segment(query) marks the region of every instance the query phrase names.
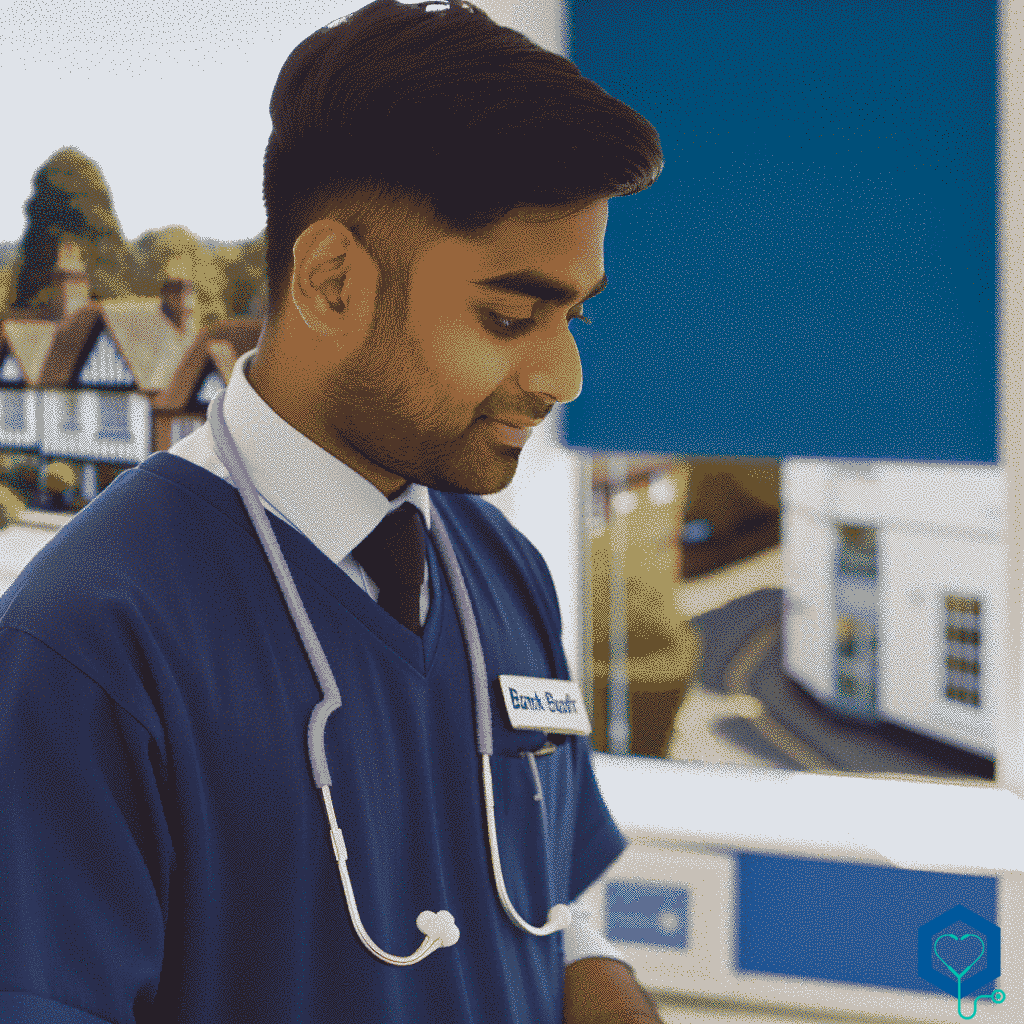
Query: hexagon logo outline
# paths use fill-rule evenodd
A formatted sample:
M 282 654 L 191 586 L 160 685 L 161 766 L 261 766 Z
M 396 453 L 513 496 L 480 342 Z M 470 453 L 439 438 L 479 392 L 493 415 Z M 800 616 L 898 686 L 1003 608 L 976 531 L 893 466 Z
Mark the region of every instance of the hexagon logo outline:
M 921 978 L 946 992 L 955 998 L 959 995 L 965 998 L 1001 975 L 1001 931 L 999 927 L 959 904 L 918 928 L 918 973 Z M 958 921 L 966 923 L 986 938 L 987 966 L 976 974 L 964 979 L 958 988 L 957 978 L 937 970 L 932 963 L 932 942 L 938 932 Z

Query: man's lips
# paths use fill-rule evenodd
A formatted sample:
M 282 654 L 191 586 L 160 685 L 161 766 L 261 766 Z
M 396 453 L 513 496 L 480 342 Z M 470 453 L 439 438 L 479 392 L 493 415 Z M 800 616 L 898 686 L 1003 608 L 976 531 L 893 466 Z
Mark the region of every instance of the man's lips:
M 499 419 L 485 415 L 482 420 L 491 430 L 494 436 L 502 443 L 509 446 L 520 447 L 526 443 L 532 432 L 532 428 L 540 421 L 506 420 Z

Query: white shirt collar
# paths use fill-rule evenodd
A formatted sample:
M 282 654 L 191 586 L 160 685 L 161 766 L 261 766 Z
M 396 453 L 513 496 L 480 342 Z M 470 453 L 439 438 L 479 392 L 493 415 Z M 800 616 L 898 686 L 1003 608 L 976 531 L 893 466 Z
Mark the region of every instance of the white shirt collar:
M 244 372 L 258 349 L 253 349 L 236 360 L 224 397 L 223 415 L 259 495 L 337 565 L 376 528 L 386 515 L 408 501 L 421 511 L 428 532 L 431 526 L 428 487 L 411 482 L 392 502 L 368 480 L 287 423 L 253 389 Z M 215 454 L 210 424 L 206 423 L 167 450 L 230 481 L 230 475 Z

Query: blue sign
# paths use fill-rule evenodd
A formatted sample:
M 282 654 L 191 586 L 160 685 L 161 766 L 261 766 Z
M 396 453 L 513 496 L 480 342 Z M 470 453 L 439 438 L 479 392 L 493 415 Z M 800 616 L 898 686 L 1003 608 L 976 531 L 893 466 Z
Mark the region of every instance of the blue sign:
M 688 923 L 688 889 L 646 881 L 616 882 L 606 884 L 607 937 L 611 941 L 628 941 L 684 950 L 687 945 Z
M 765 854 L 736 852 L 736 970 L 850 984 L 935 994 L 932 981 L 919 975 L 917 956 L 920 923 L 942 916 L 952 904 L 970 904 L 995 919 L 997 900 L 997 878 Z
M 651 121 L 659 133 L 667 165 L 656 183 L 638 195 L 611 200 L 605 250 L 609 289 L 585 307 L 594 325 L 574 328 L 583 366 L 583 394 L 564 409 L 563 429 L 567 445 L 597 451 L 747 458 L 803 457 L 996 463 L 997 371 L 995 297 L 997 5 L 994 0 L 835 3 L 831 0 L 660 0 L 626 5 L 610 0 L 567 0 L 571 58 L 584 74 Z

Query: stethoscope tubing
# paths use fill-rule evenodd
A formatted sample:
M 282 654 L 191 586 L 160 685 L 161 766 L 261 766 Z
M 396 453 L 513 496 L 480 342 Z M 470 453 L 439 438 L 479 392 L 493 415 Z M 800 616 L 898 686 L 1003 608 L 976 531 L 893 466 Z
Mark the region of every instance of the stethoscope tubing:
M 361 921 L 347 868 L 347 848 L 335 815 L 330 790 L 332 782 L 325 755 L 324 736 L 327 719 L 342 703 L 334 676 L 308 616 L 261 501 L 223 417 L 224 389 L 220 390 L 209 403 L 208 416 L 216 454 L 226 468 L 239 493 L 260 540 L 319 683 L 323 697 L 313 708 L 307 730 L 307 744 L 314 783 L 320 791 L 345 898 L 354 929 L 361 942 L 375 957 L 395 966 L 407 966 L 418 962 L 437 949 L 458 942 L 459 931 L 449 911 L 422 912 L 415 922 L 426 937 L 414 953 L 403 957 L 387 953 L 372 941 Z M 493 744 L 485 659 L 469 595 L 453 547 L 435 507 L 431 504 L 431 531 L 452 590 L 470 664 L 473 686 L 477 747 L 481 762 L 481 773 L 492 871 L 499 900 L 508 917 L 521 929 L 540 937 L 563 929 L 571 922 L 570 910 L 562 903 L 550 908 L 547 922 L 539 927 L 529 924 L 516 912 L 507 893 L 501 868 L 494 811 L 493 785 L 490 762 Z M 532 758 L 531 765 L 539 790 L 539 778 Z M 546 817 L 541 799 L 542 821 Z

